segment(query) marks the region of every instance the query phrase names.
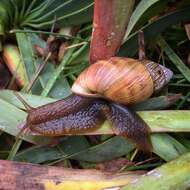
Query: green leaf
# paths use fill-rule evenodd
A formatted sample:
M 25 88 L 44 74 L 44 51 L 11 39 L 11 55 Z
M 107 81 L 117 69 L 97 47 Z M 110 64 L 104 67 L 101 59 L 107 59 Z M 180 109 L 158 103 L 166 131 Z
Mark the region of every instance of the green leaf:
M 166 54 L 168 57 L 177 68 L 187 80 L 188 81 L 190 82 L 190 71 L 189 67 L 187 67 L 174 51 L 170 48 L 169 44 L 167 44 L 167 42 L 161 37 L 160 38 L 159 36 L 158 43 L 161 48 Z
M 47 96 L 52 89 L 54 85 L 55 84 L 57 79 L 61 76 L 61 74 L 65 68 L 65 66 L 71 62 L 73 58 L 74 57 L 79 55 L 77 53 L 77 52 L 74 53 L 75 48 L 72 48 L 68 50 L 65 55 L 62 61 L 59 66 L 55 69 L 51 75 L 51 76 L 47 82 L 46 85 L 41 94 L 43 96 Z M 74 44 L 79 40 L 74 40 L 73 44 Z M 82 46 L 87 46 L 89 44 L 87 43 Z M 78 51 L 80 52 L 80 48 Z M 81 47 L 81 48 L 82 49 L 84 47 Z M 75 55 L 76 53 L 77 55 Z
M 31 10 L 30 13 L 22 23 L 22 27 L 31 26 L 29 27 L 40 28 L 50 28 L 53 24 L 55 21 L 55 15 L 56 17 L 56 24 L 60 27 L 72 25 L 76 25 L 84 23 L 89 21 L 92 19 L 93 5 L 93 0 L 84 1 L 82 0 L 67 0 L 62 1 L 60 0 L 56 0 L 48 2 L 48 0 L 44 1 L 46 2 L 42 1 L 38 2 L 37 7 L 33 7 L 35 11 Z M 42 7 L 41 4 L 46 4 Z M 39 9 L 37 8 L 40 7 Z
M 184 153 L 188 152 L 188 149 L 182 144 L 174 138 L 171 136 L 167 134 L 153 134 L 151 135 L 151 139 L 153 146 L 153 152 L 159 156 L 166 161 L 168 161 L 172 160 L 176 158 Z
M 67 159 L 71 159 L 83 161 L 94 162 L 94 163 L 112 160 L 113 159 L 125 155 L 131 151 L 134 147 L 131 143 L 128 142 L 125 138 L 116 136 L 104 142 L 94 146 L 90 147 L 88 143 L 79 139 L 79 137 L 73 136 L 74 137 L 63 138 L 62 142 L 58 145 L 55 147 L 48 147 L 36 146 L 23 151 L 17 154 L 17 155 L 14 160 L 21 161 L 25 161 L 35 163 L 40 163 L 54 160 L 58 159 L 58 161 Z
M 152 131 L 156 132 L 160 131 L 162 132 L 169 131 L 173 132 L 184 131 L 190 131 L 190 125 L 189 127 L 190 117 L 190 111 L 142 111 L 144 112 L 139 112 L 141 115 L 149 125 Z M 63 153 L 63 159 L 70 157 L 74 159 L 95 162 L 99 162 L 115 158 L 126 154 L 132 150 L 135 147 L 129 143 L 125 138 L 115 137 L 101 144 L 91 148 L 87 149 L 85 154 L 80 153 L 80 151 L 70 155 L 66 154 L 66 158 Z M 15 135 L 18 133 L 17 127 L 21 122 L 25 120 L 26 115 L 24 111 L 17 112 L 18 108 L 14 107 L 13 105 L 23 108 L 23 105 L 16 98 L 12 91 L 5 90 L 0 92 L 0 98 L 4 103 L 0 108 L 0 112 L 7 113 L 6 107 L 7 108 L 6 104 L 12 107 L 8 112 L 8 114 L 2 114 L 0 117 L 0 122 L 3 122 L 7 120 L 10 122 L 5 125 L 5 130 L 0 124 L 0 128 L 8 133 Z M 182 153 L 187 150 L 180 143 L 171 137 L 165 134 L 155 135 L 153 134 L 151 138 L 153 143 L 154 151 L 157 154 L 165 160 L 169 160 L 174 158 L 178 155 Z M 43 98 L 40 96 L 31 95 L 27 94 L 22 94 L 22 96 L 30 105 L 34 107 L 54 101 L 54 99 L 47 98 Z M 92 133 L 86 132 L 78 135 L 101 134 L 112 134 L 113 132 L 109 124 L 105 121 L 104 125 Z M 13 122 L 6 117 L 12 118 L 18 122 Z M 15 133 L 12 132 L 8 129 L 11 128 Z M 119 149 L 117 144 L 121 144 Z M 47 150 L 51 152 L 53 150 L 49 149 Z M 169 155 L 168 150 L 171 150 Z M 58 156 L 53 158 L 58 159 Z M 26 135 L 25 138 L 28 140 Z M 117 147 L 116 149 L 112 147 Z
M 89 147 L 89 144 L 84 140 L 86 139 L 81 140 L 80 137 L 74 136 L 72 137 L 63 138 L 60 144 L 54 147 L 34 146 L 25 150 L 21 152 L 16 155 L 15 160 L 20 161 L 25 161 L 35 163 L 41 163 L 53 161 L 53 160 L 62 161 L 66 159 L 72 159 L 81 161 L 85 161 L 94 163 L 98 163 L 112 160 L 120 157 L 126 155 L 134 149 L 134 145 L 129 142 L 126 138 L 122 137 L 116 136 L 105 141 L 97 145 Z M 165 134 L 152 134 L 151 139 L 153 146 L 153 152 L 162 158 L 163 160 L 168 161 L 172 160 L 176 158 L 182 154 L 189 151 L 181 143 L 169 135 Z
M 134 145 L 129 142 L 126 138 L 117 136 L 105 141 L 95 146 L 91 147 L 83 152 L 83 153 L 73 157 L 74 159 L 91 162 L 102 162 L 109 161 L 127 154 L 134 149 Z
M 18 161 L 22 161 L 34 163 L 39 163 L 50 162 L 50 161 L 66 157 L 74 158 L 70 155 L 76 154 L 74 155 L 79 154 L 88 148 L 89 148 L 89 144 L 85 137 L 77 136 L 73 136 L 71 137 L 64 137 L 62 138 L 60 143 L 57 145 L 53 147 L 49 146 L 34 146 L 20 152 L 15 156 L 14 160 Z
M 46 48 L 46 43 L 35 34 L 21 33 L 16 33 L 20 51 L 25 64 L 27 69 L 27 72 L 29 76 L 30 80 L 32 79 L 35 74 L 36 70 L 43 61 L 42 59 L 37 57 L 35 54 L 33 47 L 35 45 L 37 45 L 43 48 Z M 70 87 L 69 83 L 65 77 L 61 75 L 56 81 L 50 92 L 50 96 L 54 97 L 55 98 L 62 98 L 66 97 L 71 94 Z M 45 87 L 49 79 L 49 76 L 53 73 L 54 73 L 56 69 L 53 64 L 49 60 L 48 62 L 43 70 L 43 72 L 39 75 L 38 80 L 34 83 L 34 87 L 32 89 L 34 93 L 39 94 L 40 94 L 41 90 L 41 89 Z
M 182 190 L 189 189 L 190 187 L 190 182 L 189 184 L 190 178 L 190 174 L 189 176 L 190 171 L 190 167 L 189 163 L 190 159 L 190 153 L 187 153 L 170 162 L 159 167 L 143 175 L 138 179 L 134 181 L 134 179 L 131 183 L 120 189 L 123 190 L 158 190 L 156 189 L 163 190 L 169 190 L 173 189 L 178 190 Z
M 127 39 L 127 38 L 132 31 L 134 27 L 143 15 L 150 7 L 159 2 L 161 2 L 161 0 L 141 0 L 133 12 L 133 14 L 131 15 L 129 23 L 127 29 L 125 36 L 125 39 Z
M 116 136 L 104 142 L 94 146 L 90 147 L 88 143 L 79 139 L 79 137 L 74 136 L 72 137 L 64 138 L 60 144 L 55 147 L 48 147 L 36 146 L 23 151 L 17 154 L 18 155 L 14 158 L 18 161 L 25 161 L 35 163 L 40 163 L 54 160 L 59 159 L 56 162 L 67 159 L 72 159 L 76 160 L 92 162 L 96 163 L 106 161 L 108 161 L 121 156 L 125 155 L 131 151 L 134 147 L 131 143 L 128 142 L 125 138 Z
M 5 0 L 1 0 L 0 3 L 0 35 L 4 35 L 6 31 L 6 30 L 9 26 L 12 20 L 12 17 L 10 17 L 10 12 L 14 11 L 13 10 L 13 7 L 11 3 L 10 2 L 10 1 Z
M 16 33 L 16 37 L 19 49 L 21 56 L 22 61 L 24 62 L 27 74 L 29 81 L 31 80 L 36 70 L 37 66 L 37 65 L 34 53 L 33 47 L 32 45 L 30 36 L 26 33 Z M 37 93 L 41 87 L 40 83 L 38 82 L 39 83 L 35 83 L 33 90 Z
M 145 40 L 147 42 L 153 40 L 155 40 L 157 36 L 167 28 L 171 26 L 180 22 L 190 21 L 190 15 L 189 13 L 190 7 L 188 7 L 183 9 L 182 9 L 163 16 L 158 19 L 152 23 L 145 26 L 140 29 L 144 32 Z M 138 32 L 136 32 L 129 36 L 127 40 L 125 42 L 121 47 L 118 54 L 120 56 L 127 56 L 131 57 L 134 56 L 138 49 Z
M 45 97 L 34 95 L 23 93 L 21 93 L 21 95 L 29 105 L 33 107 L 37 107 L 43 105 L 57 100 L 58 99 L 54 99 L 47 97 Z M 17 107 L 21 109 L 25 109 L 24 105 L 18 100 L 14 93 L 14 91 L 8 90 L 1 90 L 0 93 L 0 98 L 9 103 L 16 106 Z
M 0 0 L 0 34 L 4 35 L 8 31 L 12 29 L 22 29 L 31 27 L 38 29 L 44 29 L 51 28 L 56 21 L 56 26 L 60 27 L 83 24 L 92 20 L 93 8 L 93 0 L 83 1 L 85 0 L 40 0 L 36 1 L 36 0 L 31 1 L 21 0 L 13 0 L 15 1 L 7 0 Z
M 50 91 L 49 95 L 54 98 L 64 98 L 71 94 L 70 86 L 66 78 L 62 75 L 60 75 L 56 81 L 56 82 Z M 56 67 L 55 67 L 53 62 L 49 60 L 42 72 L 39 76 L 39 80 L 41 80 L 42 87 L 44 88 L 48 81 L 51 74 L 55 72 Z M 47 48 L 46 46 L 46 42 L 43 40 L 37 35 L 33 33 L 34 34 L 30 34 L 32 46 L 37 45 L 43 48 Z M 35 57 L 37 65 L 38 66 L 43 63 L 43 60 L 41 58 Z
M 5 101 L 1 99 L 0 100 L 0 106 L 1 104 L 0 111 L 1 114 L 0 119 L 0 129 L 5 132 L 14 136 L 17 136 L 20 130 L 18 127 L 21 123 L 25 121 L 26 115 L 27 114 L 23 111 Z M 35 136 L 24 136 L 23 139 L 29 142 L 36 144 L 46 144 L 50 142 L 52 138 L 43 137 Z

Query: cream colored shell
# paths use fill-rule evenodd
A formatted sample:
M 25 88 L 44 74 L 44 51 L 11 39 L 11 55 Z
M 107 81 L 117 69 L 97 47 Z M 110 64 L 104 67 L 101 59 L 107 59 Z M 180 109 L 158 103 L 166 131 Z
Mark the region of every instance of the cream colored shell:
M 110 100 L 120 103 L 125 104 L 131 104 L 143 101 L 152 95 L 154 87 L 153 86 L 153 82 L 151 76 L 145 66 L 141 62 L 141 61 L 129 58 L 114 57 L 107 60 L 101 60 L 93 64 L 82 72 L 75 82 L 72 87 L 72 91 L 77 94 L 90 97 L 103 97 Z

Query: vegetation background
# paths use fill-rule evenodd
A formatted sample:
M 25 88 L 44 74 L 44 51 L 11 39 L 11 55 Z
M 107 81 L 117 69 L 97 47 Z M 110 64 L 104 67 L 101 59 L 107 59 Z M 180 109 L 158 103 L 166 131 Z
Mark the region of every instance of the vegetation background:
M 15 140 L 19 130 L 18 125 L 25 120 L 26 116 L 23 105 L 15 96 L 13 91 L 22 91 L 22 97 L 32 106 L 39 106 L 69 96 L 71 92 L 70 87 L 80 73 L 89 63 L 89 51 L 92 29 L 92 23 L 94 0 L 34 0 L 30 1 L 24 0 L 0 0 L 0 48 L 1 52 L 0 59 L 0 98 L 0 158 L 10 160 L 21 161 L 38 164 L 53 165 L 58 164 L 70 168 L 80 168 L 84 169 L 95 168 L 113 172 L 135 170 L 150 170 L 158 167 L 169 161 L 174 159 L 190 150 L 189 132 L 190 128 L 190 103 L 190 22 L 190 2 L 186 0 L 117 0 L 118 3 L 128 3 L 128 16 L 129 20 L 125 37 L 117 55 L 138 58 L 138 30 L 144 31 L 146 46 L 146 54 L 148 58 L 166 66 L 174 72 L 174 76 L 167 87 L 155 97 L 153 97 L 145 102 L 132 106 L 137 111 L 150 123 L 151 130 L 162 132 L 152 134 L 151 139 L 153 146 L 153 155 L 148 155 L 135 149 L 133 145 L 122 137 L 114 136 L 106 123 L 101 128 L 96 130 L 93 136 L 87 133 L 85 135 L 61 137 L 58 145 L 52 147 L 46 146 L 52 139 L 48 137 L 43 137 L 28 135 Z M 166 108 L 170 111 L 157 111 Z

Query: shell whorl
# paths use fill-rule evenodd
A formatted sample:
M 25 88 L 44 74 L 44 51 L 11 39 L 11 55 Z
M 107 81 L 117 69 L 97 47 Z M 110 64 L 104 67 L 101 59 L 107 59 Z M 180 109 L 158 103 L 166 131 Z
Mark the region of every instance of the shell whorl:
M 79 76 L 75 82 L 72 87 L 73 92 L 79 95 L 90 97 L 102 97 L 112 101 L 124 104 L 131 104 L 140 102 L 150 97 L 154 91 L 157 78 L 153 72 L 156 63 L 146 60 L 142 61 L 134 59 L 129 58 L 117 57 L 113 57 L 108 60 L 102 60 L 98 61 L 94 64 L 93 64 L 82 72 Z M 161 71 L 159 71 L 160 76 L 159 78 L 164 81 L 164 73 Z M 158 71 L 155 72 L 158 73 Z

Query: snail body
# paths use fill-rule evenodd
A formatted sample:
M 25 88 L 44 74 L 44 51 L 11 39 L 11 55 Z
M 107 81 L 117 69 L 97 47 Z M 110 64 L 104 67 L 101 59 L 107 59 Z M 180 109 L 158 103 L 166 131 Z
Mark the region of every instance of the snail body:
M 72 87 L 73 92 L 79 95 L 90 97 L 102 97 L 115 102 L 128 105 L 144 101 L 151 96 L 154 92 L 159 90 L 166 85 L 172 76 L 172 74 L 170 70 L 154 62 L 147 60 L 139 60 L 128 58 L 117 57 L 113 57 L 108 60 L 101 60 L 92 65 L 82 72 L 75 82 Z
M 18 93 L 17 96 L 23 103 L 27 108 L 28 115 L 23 129 L 30 129 L 30 131 L 44 136 L 62 136 L 68 134 L 73 134 L 75 135 L 79 132 L 84 132 L 91 131 L 100 127 L 103 122 L 107 119 L 112 127 L 113 131 L 116 135 L 121 135 L 126 137 L 130 139 L 140 149 L 146 151 L 151 151 L 151 145 L 149 137 L 149 129 L 146 123 L 134 112 L 130 110 L 125 106 L 110 102 L 100 98 L 90 98 L 81 96 L 74 94 L 65 99 L 34 108 L 28 106 L 26 102 L 22 98 Z M 76 106 L 78 103 L 79 107 Z
M 153 92 L 160 90 L 169 81 L 172 76 L 172 72 L 168 69 L 151 61 L 143 60 L 142 61 L 129 58 L 114 57 L 107 60 L 101 60 L 91 65 L 81 73 L 72 87 L 73 95 L 65 99 L 61 100 L 35 108 L 28 106 L 28 114 L 26 124 L 32 131 L 39 133 L 45 136 L 60 136 L 66 134 L 76 134 L 80 132 L 92 130 L 98 127 L 107 119 L 111 124 L 115 134 L 125 136 L 132 140 L 136 144 L 138 148 L 147 151 L 151 151 L 151 145 L 149 137 L 149 127 L 137 114 L 129 109 L 126 105 L 140 102 L 151 96 Z M 20 96 L 16 96 L 25 104 L 26 104 Z

